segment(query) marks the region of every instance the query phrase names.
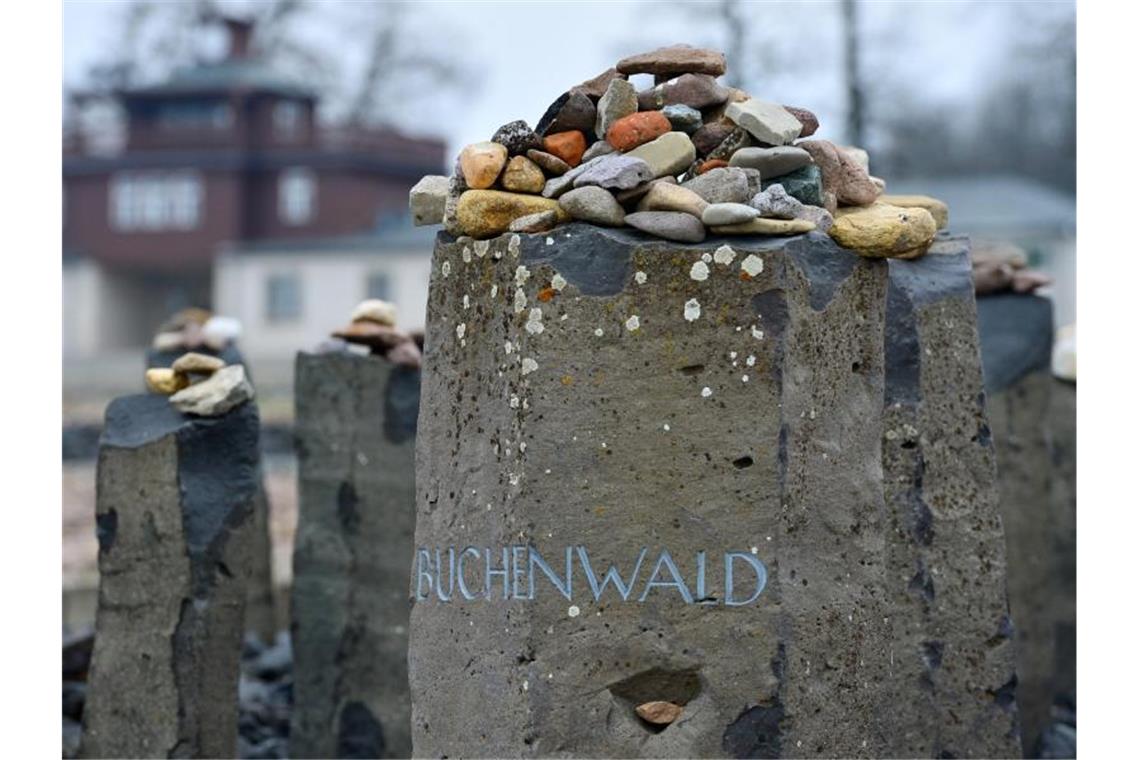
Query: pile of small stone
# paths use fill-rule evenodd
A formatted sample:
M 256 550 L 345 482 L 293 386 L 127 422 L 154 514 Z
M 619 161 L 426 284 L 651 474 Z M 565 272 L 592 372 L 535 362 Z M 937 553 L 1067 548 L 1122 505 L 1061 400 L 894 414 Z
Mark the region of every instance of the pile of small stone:
M 237 319 L 213 314 L 208 310 L 194 307 L 181 310 L 173 315 L 160 326 L 151 344 L 155 350 L 164 352 L 193 351 L 204 347 L 213 351 L 221 351 L 241 336 L 241 323 Z
M 924 196 L 883 196 L 885 182 L 869 174 L 867 152 L 810 137 L 819 128 L 818 118 L 807 109 L 765 101 L 717 81 L 727 68 L 723 53 L 679 44 L 626 58 L 610 69 L 558 96 L 533 129 L 522 119 L 500 127 L 489 141 L 465 146 L 451 177 L 427 176 L 409 194 L 414 224 L 443 223 L 450 234 L 484 239 L 507 232 L 540 233 L 571 220 L 612 227 L 629 226 L 658 237 L 681 242 L 701 242 L 708 235 L 792 235 L 816 230 L 829 233 L 839 244 L 867 257 L 914 258 L 923 255 L 948 216 L 945 204 Z M 639 92 L 627 77 L 639 74 L 654 75 L 654 86 Z
M 394 304 L 378 299 L 367 299 L 357 305 L 351 315 L 350 324 L 332 333 L 333 338 L 357 345 L 366 346 L 372 354 L 383 356 L 393 363 L 419 369 L 422 361 L 422 342 L 417 340 L 415 336 L 396 327 L 397 312 Z
M 225 361 L 217 357 L 197 352 L 188 352 L 177 358 L 169 368 L 153 368 L 146 370 L 145 377 L 146 387 L 152 392 L 170 396 L 170 402 L 183 413 L 201 416 L 220 416 L 254 397 L 254 391 L 241 364 L 226 365 Z

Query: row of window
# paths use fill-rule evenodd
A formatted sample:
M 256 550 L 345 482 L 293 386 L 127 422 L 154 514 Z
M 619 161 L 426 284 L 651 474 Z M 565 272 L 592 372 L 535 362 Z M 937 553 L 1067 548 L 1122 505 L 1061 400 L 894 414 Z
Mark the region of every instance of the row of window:
M 279 323 L 294 321 L 300 319 L 303 313 L 302 284 L 300 275 L 296 273 L 273 273 L 268 276 L 265 282 L 265 317 L 268 322 Z M 391 281 L 387 272 L 373 272 L 367 276 L 365 284 L 365 298 L 373 298 L 391 300 Z
M 234 124 L 234 111 L 230 103 L 213 101 L 189 100 L 163 103 L 157 109 L 157 124 L 165 130 L 202 129 L 229 130 Z M 305 128 L 305 108 L 301 102 L 285 100 L 275 103 L 272 113 L 272 123 L 275 136 L 281 139 L 292 140 L 302 135 Z
M 193 170 L 126 172 L 111 177 L 109 198 L 111 227 L 122 232 L 139 231 L 190 230 L 199 226 L 204 212 L 205 188 L 201 175 Z M 284 170 L 278 177 L 277 198 L 278 215 L 283 223 L 292 226 L 300 226 L 309 223 L 315 214 L 317 182 L 314 172 L 308 168 L 297 167 Z

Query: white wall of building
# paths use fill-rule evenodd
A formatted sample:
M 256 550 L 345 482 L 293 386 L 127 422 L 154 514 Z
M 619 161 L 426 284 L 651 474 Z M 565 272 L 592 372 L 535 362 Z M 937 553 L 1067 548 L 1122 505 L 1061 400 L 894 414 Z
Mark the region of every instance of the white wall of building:
M 311 349 L 329 336 L 330 332 L 347 324 L 353 307 L 368 295 L 369 278 L 375 275 L 386 275 L 391 289 L 390 299 L 397 305 L 400 327 L 407 330 L 422 328 L 425 323 L 428 284 L 431 260 L 427 252 L 352 252 L 299 250 L 282 253 L 245 252 L 220 256 L 214 265 L 214 312 L 238 318 L 244 327 L 240 344 L 245 355 L 252 358 L 281 358 L 293 356 L 296 351 Z M 299 286 L 299 308 L 296 318 L 274 319 L 270 313 L 270 282 L 274 278 L 294 278 Z

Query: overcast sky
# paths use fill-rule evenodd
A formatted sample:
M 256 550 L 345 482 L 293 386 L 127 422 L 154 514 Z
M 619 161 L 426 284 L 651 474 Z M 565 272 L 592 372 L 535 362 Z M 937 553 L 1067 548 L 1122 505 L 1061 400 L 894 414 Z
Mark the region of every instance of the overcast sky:
M 421 2 L 415 5 L 410 23 L 445 54 L 462 61 L 473 86 L 460 93 L 422 93 L 421 97 L 389 105 L 395 121 L 405 129 L 446 137 L 454 152 L 465 143 L 487 139 L 500 124 L 520 117 L 534 124 L 549 103 L 565 89 L 608 68 L 621 56 L 659 45 L 680 42 L 721 47 L 726 33 L 706 4 L 647 0 L 642 2 Z M 862 2 L 862 29 L 867 38 L 865 69 L 880 89 L 904 88 L 934 103 L 961 103 L 965 112 L 979 89 L 997 72 L 1018 40 L 1033 31 L 1025 19 L 1073 13 L 1071 2 L 986 3 L 965 0 L 950 2 Z M 746 2 L 743 14 L 748 23 L 750 91 L 759 97 L 809 108 L 820 116 L 822 137 L 842 138 L 843 96 L 838 2 L 828 0 L 814 3 Z M 115 46 L 125 1 L 66 0 L 64 6 L 64 84 L 81 88 L 87 68 Z M 316 14 L 302 32 L 327 50 L 336 50 L 347 78 L 362 67 L 364 46 L 345 31 L 371 12 L 366 2 L 318 2 Z M 237 12 L 250 8 L 256 0 L 225 0 L 222 5 Z

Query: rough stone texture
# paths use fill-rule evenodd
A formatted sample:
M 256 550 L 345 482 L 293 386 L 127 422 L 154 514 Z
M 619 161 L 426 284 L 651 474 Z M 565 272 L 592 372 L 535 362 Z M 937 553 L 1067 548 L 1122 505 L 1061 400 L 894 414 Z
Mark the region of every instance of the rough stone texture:
M 258 492 L 254 500 L 254 512 L 249 536 L 250 574 L 247 584 L 247 595 L 245 607 L 245 632 L 256 636 L 263 642 L 273 642 L 278 629 L 278 616 L 276 608 L 272 567 L 272 545 L 269 526 L 271 509 L 264 481 L 264 469 L 259 456 Z M 228 365 L 241 365 L 246 368 L 246 379 L 252 383 L 244 357 L 234 343 L 219 351 L 204 347 L 196 349 L 196 353 L 216 357 Z M 172 367 L 186 352 L 182 350 L 166 351 L 148 349 L 145 355 L 146 367 Z
M 419 372 L 370 356 L 301 353 L 297 356 L 295 385 L 299 496 L 299 519 L 294 554 L 292 629 L 294 656 L 294 705 L 290 738 L 290 757 L 407 757 L 411 753 L 406 661 L 408 614 L 406 592 L 411 561 L 414 518 L 414 442 L 419 400 Z
M 883 414 L 883 477 L 890 529 L 887 538 L 891 641 L 894 674 L 898 681 L 921 685 L 912 702 L 895 714 L 893 757 L 1021 757 L 1015 701 L 1015 646 L 1007 607 L 1005 546 L 998 504 L 994 445 L 986 413 L 968 249 L 964 238 L 937 241 L 926 257 L 916 261 L 891 260 L 887 311 L 885 408 Z
M 777 146 L 786 144 L 798 137 L 802 129 L 802 123 L 780 105 L 753 98 L 748 100 L 732 103 L 726 108 L 725 115 L 747 131 L 760 142 L 770 145 Z
M 1005 528 L 1009 569 L 1009 598 L 1016 638 L 1018 665 L 1017 693 L 1024 746 L 1033 749 L 1050 719 L 1050 707 L 1056 699 L 1075 704 L 1075 496 L 1073 489 L 1075 441 L 1065 436 L 1058 447 L 1055 430 L 1073 430 L 1072 407 L 1053 417 L 1053 395 L 1060 385 L 1050 377 L 1049 367 L 1053 330 L 1052 304 L 1046 299 L 1030 295 L 1006 294 L 978 298 L 977 305 L 989 414 L 997 455 L 1002 517 Z
M 710 238 L 698 246 L 667 243 L 632 232 L 571 224 L 546 244 L 544 236 L 503 237 L 489 243 L 501 255 L 463 262 L 462 246 L 444 233 L 437 237 L 428 307 L 427 357 L 417 452 L 417 547 L 532 545 L 549 558 L 576 544 L 628 571 L 639 546 L 666 547 L 691 582 L 695 552 L 754 548 L 769 570 L 768 585 L 754 606 L 685 605 L 673 590 L 656 590 L 642 603 L 622 603 L 611 587 L 596 603 L 579 576 L 570 602 L 540 577 L 534 600 L 505 602 L 420 599 L 413 604 L 410 658 L 415 755 L 564 756 L 906 756 L 910 742 L 895 727 L 930 709 L 931 689 L 920 679 L 899 676 L 896 669 L 905 653 L 892 646 L 899 592 L 911 579 L 892 576 L 891 526 L 881 472 L 888 264 L 848 254 L 818 232 L 790 239 Z M 988 665 L 944 652 L 945 681 L 1001 690 Z M 658 732 L 638 721 L 635 708 L 657 700 L 684 706 L 680 720 Z M 542 307 L 543 331 L 534 331 L 531 306 L 556 275 L 569 283 Z M 945 589 L 944 599 L 977 593 L 971 585 Z M 986 754 L 985 744 L 957 748 L 962 754 Z M 714 574 L 707 597 L 724 598 Z M 701 314 L 691 321 L 690 300 L 699 300 Z M 516 287 L 518 266 L 527 266 L 528 278 Z M 960 481 L 944 485 L 948 493 L 969 488 Z
M 458 223 L 464 232 L 474 238 L 488 238 L 505 232 L 512 221 L 518 218 L 547 210 L 555 210 L 562 221 L 569 219 L 554 200 L 531 195 L 492 190 L 469 190 L 460 197 L 456 211 Z M 555 179 L 562 180 L 570 177 L 570 173 Z
M 600 136 L 606 135 L 610 126 L 615 122 L 638 111 L 638 102 L 636 90 L 632 84 L 625 79 L 613 78 L 609 82 L 606 90 L 598 102 L 595 129 L 595 133 Z
M 414 226 L 421 226 L 443 223 L 449 186 L 449 178 L 441 175 L 427 175 L 418 181 L 409 192 L 409 204 Z
M 536 133 L 543 136 L 561 132 L 579 130 L 592 136 L 596 120 L 596 107 L 592 99 L 582 91 L 573 90 L 565 93 L 552 103 L 539 121 L 535 129 Z
M 503 188 L 509 191 L 531 193 L 540 193 L 544 188 L 546 179 L 539 165 L 526 156 L 516 155 L 509 160 L 504 170 L 500 181 Z
M 745 202 L 750 198 L 748 180 L 746 174 L 740 169 L 736 167 L 718 167 L 710 170 L 692 179 L 686 181 L 681 185 L 686 189 L 693 191 L 710 203 L 740 203 Z
M 716 50 L 697 48 L 682 44 L 677 44 L 624 58 L 616 64 L 616 70 L 624 75 L 647 73 L 662 76 L 676 75 L 691 72 L 717 76 L 723 75 L 726 67 L 726 60 L 724 54 Z
M 524 120 L 516 120 L 504 125 L 498 129 L 492 137 L 490 141 L 503 145 L 511 156 L 525 155 L 529 150 L 542 148 L 542 138 L 534 132 Z
M 170 396 L 169 400 L 171 404 L 184 413 L 205 416 L 220 416 L 252 399 L 254 395 L 253 387 L 247 380 L 243 365 L 232 365 L 219 370 L 207 378 L 191 385 Z
M 799 137 L 804 138 L 811 136 L 818 130 L 819 126 L 818 119 L 814 113 L 807 109 L 788 105 L 783 105 L 784 109 L 786 110 L 801 123 L 802 127 Z
M 686 74 L 657 85 L 651 89 L 638 93 L 638 108 L 643 111 L 658 110 L 670 105 L 685 105 L 698 110 L 725 103 L 729 96 L 729 90 L 717 82 L 713 76 L 698 74 Z
M 881 202 L 900 207 L 918 207 L 926 209 L 933 217 L 939 230 L 946 228 L 949 221 L 949 208 L 945 202 L 928 196 L 920 195 L 884 195 L 879 197 Z
M 799 170 L 780 177 L 762 181 L 762 188 L 766 189 L 775 184 L 781 184 L 787 193 L 806 205 L 824 206 L 821 171 L 818 166 L 808 165 Z
M 246 403 L 221 418 L 192 418 L 178 413 L 162 395 L 123 396 L 109 404 L 99 451 L 96 521 L 99 544 L 100 589 L 81 750 L 83 757 L 232 757 L 236 753 L 239 667 L 254 498 L 258 488 L 258 418 L 256 406 Z
M 844 207 L 837 210 L 829 233 L 839 244 L 864 256 L 873 257 L 912 259 L 920 257 L 925 254 L 937 231 L 933 217 L 923 208 L 902 208 L 880 203 L 865 207 Z
M 829 141 L 816 139 L 800 141 L 796 146 L 810 153 L 822 176 L 822 193 L 823 201 L 822 205 L 834 214 L 837 206 L 865 206 L 873 203 L 882 192 L 880 188 L 871 181 L 865 169 L 846 151 L 839 148 Z
M 563 175 L 572 179 L 574 187 L 579 188 L 590 185 L 616 190 L 631 189 L 654 178 L 652 167 L 645 161 L 627 154 L 614 153 L 601 156 L 590 163 L 581 173 Z

